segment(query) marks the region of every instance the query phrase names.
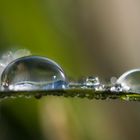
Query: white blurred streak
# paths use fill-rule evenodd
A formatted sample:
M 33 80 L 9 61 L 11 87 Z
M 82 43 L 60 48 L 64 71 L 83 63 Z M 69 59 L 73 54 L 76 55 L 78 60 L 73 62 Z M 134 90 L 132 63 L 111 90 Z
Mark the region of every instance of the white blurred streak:
M 17 50 L 14 54 L 13 52 L 13 58 L 16 59 L 22 57 L 31 55 L 31 52 L 29 50 L 25 49 L 19 49 L 21 50 Z

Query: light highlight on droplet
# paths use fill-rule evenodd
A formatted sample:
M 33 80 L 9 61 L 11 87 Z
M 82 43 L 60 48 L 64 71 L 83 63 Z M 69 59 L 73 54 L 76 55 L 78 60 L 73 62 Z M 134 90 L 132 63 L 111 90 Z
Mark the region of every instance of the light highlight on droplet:
M 122 91 L 130 92 L 139 93 L 140 93 L 140 69 L 134 69 L 126 72 L 118 78 L 117 83 L 118 85 L 119 83 L 122 87 Z

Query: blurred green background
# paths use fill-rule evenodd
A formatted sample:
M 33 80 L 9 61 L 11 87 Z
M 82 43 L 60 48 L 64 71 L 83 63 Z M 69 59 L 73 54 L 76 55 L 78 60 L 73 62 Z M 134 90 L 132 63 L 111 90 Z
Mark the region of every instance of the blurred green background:
M 103 79 L 107 81 L 113 76 L 119 76 L 127 70 L 140 67 L 139 59 L 140 45 L 140 2 L 136 0 L 107 0 L 105 1 L 97 0 L 16 0 L 0 0 L 0 46 L 1 54 L 7 50 L 20 49 L 24 48 L 28 49 L 34 54 L 48 57 L 54 60 L 63 67 L 66 74 L 76 80 L 81 77 L 91 75 L 99 76 L 101 80 Z M 61 97 L 44 97 L 39 100 L 33 98 L 29 99 L 22 98 L 12 99 L 8 99 L 0 102 L 0 140 L 72 140 L 125 140 L 140 139 L 139 133 L 140 125 L 140 106 L 139 102 L 109 101 L 65 98 Z

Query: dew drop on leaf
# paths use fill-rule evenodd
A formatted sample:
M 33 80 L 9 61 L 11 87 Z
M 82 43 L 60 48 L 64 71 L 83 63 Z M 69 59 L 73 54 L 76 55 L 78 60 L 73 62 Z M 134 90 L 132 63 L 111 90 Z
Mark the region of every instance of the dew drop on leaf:
M 127 91 L 136 93 L 140 93 L 140 69 L 134 69 L 129 71 L 128 71 L 123 74 L 118 78 L 117 83 L 117 84 L 121 85 L 122 89 L 122 91 Z
M 16 59 L 9 64 L 8 65 L 4 70 L 1 76 L 1 84 L 5 91 L 6 90 L 24 91 L 29 90 L 40 90 L 57 89 L 61 89 L 66 88 L 67 84 L 67 80 L 65 75 L 62 69 L 58 64 L 51 60 L 47 58 L 38 56 L 27 56 L 23 57 Z

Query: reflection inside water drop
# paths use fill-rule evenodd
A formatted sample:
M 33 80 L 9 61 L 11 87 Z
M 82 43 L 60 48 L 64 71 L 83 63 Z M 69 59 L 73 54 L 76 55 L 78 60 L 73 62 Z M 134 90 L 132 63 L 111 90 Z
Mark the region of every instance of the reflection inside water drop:
M 4 70 L 1 76 L 1 84 L 5 91 L 6 90 L 14 90 L 18 91 L 25 90 L 37 90 L 56 89 L 61 89 L 66 88 L 67 84 L 66 78 L 64 73 L 61 67 L 53 61 L 44 57 L 34 56 L 27 56 L 15 60 L 10 63 Z

